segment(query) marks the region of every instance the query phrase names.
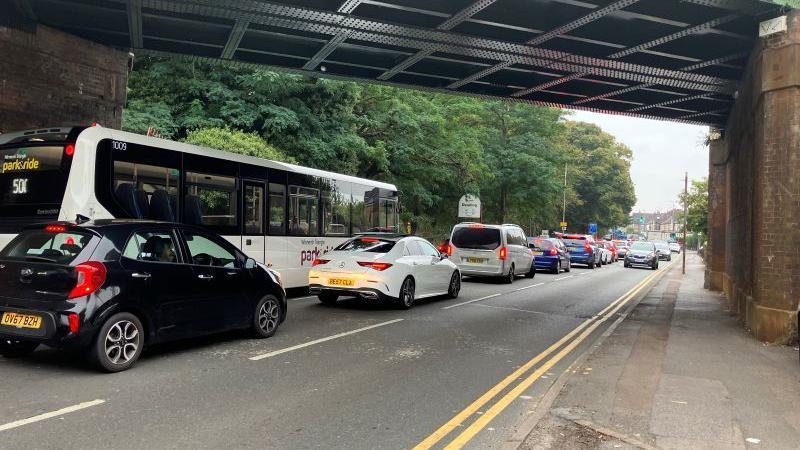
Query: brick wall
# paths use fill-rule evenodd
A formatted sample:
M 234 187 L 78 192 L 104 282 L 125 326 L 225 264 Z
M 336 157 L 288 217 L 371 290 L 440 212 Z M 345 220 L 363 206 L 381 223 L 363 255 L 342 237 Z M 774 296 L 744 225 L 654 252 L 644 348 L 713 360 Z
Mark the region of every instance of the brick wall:
M 44 126 L 64 125 L 97 122 L 105 126 L 119 128 L 126 96 L 128 53 L 113 49 L 43 26 L 29 27 L 26 30 L 0 25 L 0 132 Z
M 795 322 L 800 290 L 800 265 L 796 253 L 800 240 L 800 11 L 794 11 L 789 18 L 789 32 L 778 34 L 762 40 L 752 54 L 737 100 L 727 124 L 724 139 L 713 143 L 710 154 L 710 182 L 709 231 L 711 247 L 706 283 L 709 288 L 722 289 L 745 325 L 752 329 L 758 339 L 773 342 L 789 342 L 796 338 Z M 714 198 L 725 199 L 724 208 L 713 204 Z

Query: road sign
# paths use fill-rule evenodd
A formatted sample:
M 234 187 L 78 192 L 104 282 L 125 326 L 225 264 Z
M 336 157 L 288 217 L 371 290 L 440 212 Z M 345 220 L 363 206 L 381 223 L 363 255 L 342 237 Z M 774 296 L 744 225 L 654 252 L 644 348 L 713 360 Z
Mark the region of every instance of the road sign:
M 565 228 L 569 225 L 568 224 L 566 221 L 561 221 L 560 223 L 560 227 Z
M 597 233 L 597 224 L 595 223 L 590 223 L 589 226 L 589 233 L 592 234 Z
M 475 196 L 470 194 L 465 194 L 459 201 L 458 216 L 461 218 L 474 218 L 481 219 L 481 203 L 479 198 Z

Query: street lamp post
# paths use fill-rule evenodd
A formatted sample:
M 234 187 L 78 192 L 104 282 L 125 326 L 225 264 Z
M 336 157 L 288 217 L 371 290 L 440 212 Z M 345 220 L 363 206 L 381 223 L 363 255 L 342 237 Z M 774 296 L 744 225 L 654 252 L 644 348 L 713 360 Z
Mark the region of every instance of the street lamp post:
M 689 171 L 685 172 L 684 185 L 684 202 L 683 225 L 683 244 L 682 267 L 682 274 L 686 274 L 686 261 L 687 227 L 688 203 L 688 172 Z

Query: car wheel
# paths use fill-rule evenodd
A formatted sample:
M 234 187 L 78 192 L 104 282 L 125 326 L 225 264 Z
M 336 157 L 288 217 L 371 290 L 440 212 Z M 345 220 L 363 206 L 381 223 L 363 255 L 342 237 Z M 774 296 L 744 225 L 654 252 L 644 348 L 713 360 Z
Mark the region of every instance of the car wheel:
M 283 315 L 283 307 L 279 300 L 274 295 L 267 295 L 258 302 L 255 309 L 253 324 L 253 331 L 256 338 L 267 338 L 273 336 L 277 330 Z
M 400 293 L 398 304 L 400 308 L 405 310 L 409 309 L 413 306 L 415 298 L 415 285 L 414 281 L 411 277 L 407 277 L 403 282 L 401 286 Z
M 623 263 L 625 268 L 629 268 L 631 266 L 626 262 Z
M 325 305 L 331 306 L 335 304 L 336 303 L 338 299 L 338 295 L 331 293 L 320 293 L 318 296 L 319 301 Z
M 459 271 L 454 271 L 449 284 L 447 296 L 454 299 L 458 297 L 461 287 L 461 277 Z
M 588 268 L 593 270 L 595 267 L 595 263 L 593 259 L 587 266 Z
M 24 341 L 20 341 L 9 339 L 0 339 L 0 355 L 7 358 L 15 358 L 27 356 L 33 352 L 38 348 L 39 344 L 35 342 Z
M 513 264 L 510 267 L 509 271 L 503 279 L 503 283 L 508 284 L 512 284 L 515 278 L 515 268 Z
M 551 273 L 555 274 L 559 274 L 561 271 L 561 266 L 560 259 L 557 263 L 557 264 L 552 270 L 551 268 Z
M 525 274 L 525 277 L 529 279 L 531 279 L 535 277 L 536 273 L 536 269 L 535 264 L 532 263 L 530 270 Z
M 565 273 L 566 271 L 567 273 L 571 271 L 571 263 L 567 263 L 566 267 L 564 269 Z
M 101 327 L 90 349 L 90 359 L 100 369 L 109 372 L 118 372 L 126 370 L 133 366 L 142 353 L 144 341 L 144 329 L 140 320 L 131 313 L 123 312 L 111 316 Z

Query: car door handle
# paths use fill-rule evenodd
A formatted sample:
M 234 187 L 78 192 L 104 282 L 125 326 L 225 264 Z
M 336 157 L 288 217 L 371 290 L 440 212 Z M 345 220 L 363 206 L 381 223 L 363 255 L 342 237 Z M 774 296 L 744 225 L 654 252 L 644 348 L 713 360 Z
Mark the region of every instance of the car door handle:
M 152 276 L 150 275 L 152 274 L 144 272 L 140 273 L 139 272 L 135 272 L 131 274 L 132 279 L 133 278 L 140 279 L 148 279 Z
M 197 276 L 199 279 L 206 280 L 210 280 L 214 278 L 214 276 L 212 275 L 205 274 L 201 274 Z
M 238 272 L 234 271 L 228 271 L 224 273 L 226 274 L 224 275 L 231 277 L 237 275 Z

